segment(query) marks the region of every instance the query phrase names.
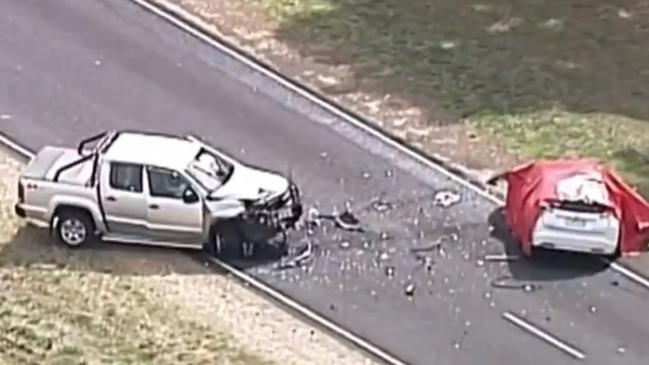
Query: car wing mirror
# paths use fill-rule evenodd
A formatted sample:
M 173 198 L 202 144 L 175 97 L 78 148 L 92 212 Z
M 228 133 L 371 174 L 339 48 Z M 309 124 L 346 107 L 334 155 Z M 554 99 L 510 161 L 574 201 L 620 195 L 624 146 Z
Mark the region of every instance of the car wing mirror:
M 187 204 L 191 204 L 199 201 L 199 197 L 198 196 L 191 188 L 186 188 L 188 189 L 185 189 L 182 196 L 183 200 L 183 202 Z

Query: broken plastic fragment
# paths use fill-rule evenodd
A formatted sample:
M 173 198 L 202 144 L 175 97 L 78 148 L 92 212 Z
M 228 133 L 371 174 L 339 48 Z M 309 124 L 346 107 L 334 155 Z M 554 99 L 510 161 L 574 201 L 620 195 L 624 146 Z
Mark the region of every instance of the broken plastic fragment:
M 361 230 L 360 224 L 360 220 L 356 217 L 348 209 L 346 211 L 340 214 L 335 216 L 334 220 L 336 224 L 341 228 L 347 230 L 354 231 Z
M 405 290 L 405 294 L 407 297 L 411 297 L 414 295 L 415 289 L 415 285 L 414 283 L 410 283 L 406 285 Z
M 372 207 L 376 212 L 381 213 L 394 208 L 394 206 L 392 203 L 378 199 L 372 203 Z
M 436 206 L 440 206 L 446 208 L 458 203 L 461 201 L 461 195 L 456 192 L 449 190 L 444 190 L 436 192 L 434 196 L 434 200 L 433 204 Z
M 389 266 L 385 268 L 385 274 L 390 278 L 392 278 L 394 276 L 395 268 L 393 266 Z

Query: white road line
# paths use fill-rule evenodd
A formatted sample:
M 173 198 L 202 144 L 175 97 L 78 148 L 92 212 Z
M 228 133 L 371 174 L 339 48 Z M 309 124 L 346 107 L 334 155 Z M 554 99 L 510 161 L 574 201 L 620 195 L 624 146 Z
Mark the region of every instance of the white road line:
M 586 357 L 585 353 L 552 335 L 548 332 L 544 331 L 518 316 L 510 312 L 503 312 L 502 317 L 517 326 L 563 351 L 579 360 L 584 360 Z
M 249 67 L 317 105 L 327 111 L 369 134 L 373 137 L 407 155 L 422 164 L 448 177 L 457 183 L 475 192 L 490 201 L 498 205 L 505 205 L 504 201 L 453 173 L 421 154 L 406 147 L 388 136 L 384 133 L 369 126 L 364 122 L 338 108 L 326 100 L 295 84 L 279 73 L 268 69 L 262 66 L 256 61 L 244 56 L 245 51 L 235 49 L 203 33 L 189 23 L 193 23 L 222 39 L 227 39 L 206 22 L 167 0 L 128 0 L 137 4 L 206 43 Z M 642 276 L 619 264 L 606 260 L 611 268 L 631 280 L 649 289 L 649 281 Z M 161 7 L 179 15 L 178 17 L 160 9 Z
M 649 290 L 649 280 L 645 277 L 631 270 L 626 267 L 615 262 L 609 262 L 609 267 L 620 274 L 624 276 L 628 279 L 640 285 Z
M 391 365 L 405 365 L 408 364 L 394 357 L 378 347 L 352 333 L 340 326 L 325 318 L 316 312 L 309 309 L 296 301 L 240 270 L 214 257 L 207 258 L 216 265 L 222 268 L 236 277 L 251 285 L 255 289 L 267 295 L 275 300 L 316 323 L 349 341 L 364 350 Z
M 5 145 L 15 152 L 30 160 L 34 158 L 35 154 L 31 151 L 21 145 L 2 133 L 0 133 L 0 143 Z

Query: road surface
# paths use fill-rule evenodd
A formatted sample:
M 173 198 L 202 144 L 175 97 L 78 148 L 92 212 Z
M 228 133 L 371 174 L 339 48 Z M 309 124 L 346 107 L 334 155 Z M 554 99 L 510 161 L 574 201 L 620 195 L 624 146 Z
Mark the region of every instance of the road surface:
M 649 357 L 649 316 L 645 314 L 648 293 L 613 272 L 585 259 L 573 261 L 562 256 L 554 262 L 535 265 L 523 262 L 503 263 L 481 262 L 482 254 L 503 252 L 503 244 L 489 229 L 495 206 L 472 191 L 413 162 L 370 138 L 352 138 L 339 121 L 315 122 L 309 109 L 268 93 L 278 88 L 251 75 L 224 55 L 125 0 L 72 1 L 0 0 L 0 131 L 33 150 L 47 144 L 74 144 L 81 138 L 109 128 L 134 128 L 177 133 L 196 133 L 249 162 L 282 171 L 291 169 L 304 190 L 306 202 L 325 212 L 350 204 L 369 232 L 359 233 L 342 231 L 326 224 L 311 237 L 318 247 L 314 261 L 305 269 L 277 270 L 272 262 L 247 266 L 247 272 L 411 364 L 530 364 L 571 364 L 583 353 L 588 364 L 646 364 Z M 490 281 L 503 275 L 542 284 L 535 290 L 493 289 Z M 519 315 L 559 342 L 552 344 L 504 319 L 502 314 L 509 311 Z M 431 197 L 439 189 L 450 189 L 460 194 L 462 202 L 447 208 L 434 206 Z M 441 240 L 442 250 L 420 253 L 431 258 L 426 265 L 410 251 Z M 395 205 L 382 212 L 366 204 L 381 195 Z M 291 244 L 299 246 L 306 236 L 293 235 Z M 414 294 L 408 297 L 405 287 L 413 282 Z

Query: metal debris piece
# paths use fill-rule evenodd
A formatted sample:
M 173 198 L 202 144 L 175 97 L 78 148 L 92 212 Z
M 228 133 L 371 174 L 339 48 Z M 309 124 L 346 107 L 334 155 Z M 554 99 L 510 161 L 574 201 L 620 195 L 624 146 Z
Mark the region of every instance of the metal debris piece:
M 405 288 L 405 295 L 410 298 L 413 296 L 416 288 L 414 283 L 411 282 L 407 284 Z
M 314 246 L 311 241 L 307 241 L 307 247 L 302 253 L 295 257 L 286 261 L 279 263 L 276 268 L 279 270 L 283 270 L 301 267 L 303 265 L 313 258 L 314 250 Z
M 520 255 L 499 254 L 492 254 L 488 255 L 485 255 L 484 258 L 485 261 L 493 262 L 506 261 L 515 261 L 520 259 Z
M 515 289 L 522 290 L 526 292 L 533 292 L 539 289 L 541 285 L 529 283 L 519 283 L 507 282 L 514 279 L 509 275 L 505 275 L 494 279 L 491 282 L 491 286 L 495 288 L 504 289 Z
M 436 206 L 440 206 L 446 208 L 447 208 L 460 202 L 461 201 L 461 197 L 459 193 L 449 190 L 443 190 L 435 193 L 434 198 L 433 204 Z
M 394 277 L 395 268 L 393 266 L 389 266 L 385 268 L 385 274 L 390 278 Z
M 371 205 L 374 210 L 379 213 L 382 213 L 389 210 L 394 209 L 394 204 L 388 202 L 381 199 L 377 199 L 372 202 Z
M 344 213 L 339 214 L 334 217 L 334 221 L 338 227 L 346 230 L 353 231 L 361 231 L 362 229 L 360 225 L 360 220 L 352 213 L 347 209 Z

